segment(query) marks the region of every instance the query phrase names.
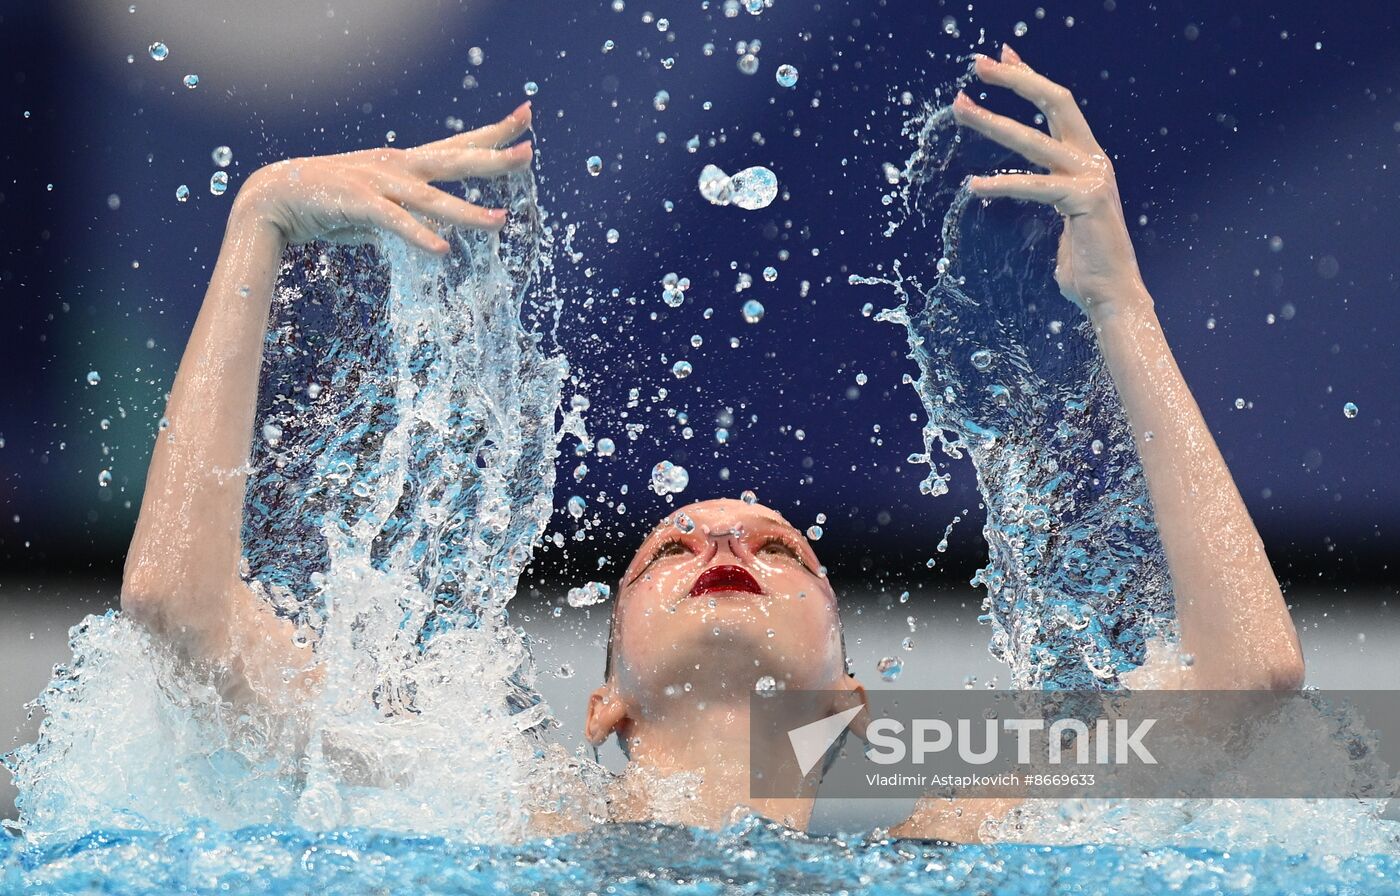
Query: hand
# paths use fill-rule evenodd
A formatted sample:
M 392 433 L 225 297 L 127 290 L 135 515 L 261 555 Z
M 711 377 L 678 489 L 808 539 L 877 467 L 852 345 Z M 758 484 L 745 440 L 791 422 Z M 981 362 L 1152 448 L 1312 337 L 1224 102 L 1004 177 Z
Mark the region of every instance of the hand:
M 528 101 L 498 123 L 409 149 L 377 148 L 335 155 L 290 159 L 264 167 L 251 176 L 239 193 L 235 208 L 273 226 L 288 243 L 297 244 L 323 238 L 338 242 L 367 242 L 375 229 L 396 233 L 408 242 L 438 255 L 450 250 L 447 241 L 413 213 L 445 225 L 488 230 L 498 230 L 505 222 L 506 210 L 482 208 L 429 185 L 433 182 L 500 174 L 527 166 L 533 157 L 531 141 L 502 149 L 531 126 L 531 110 Z
M 1003 45 L 1000 62 L 984 55 L 975 59 L 975 73 L 984 83 L 1006 87 L 1038 106 L 1048 123 L 1050 134 L 982 108 L 961 91 L 953 102 L 954 119 L 1050 171 L 1046 174 L 1009 173 L 971 178 L 968 186 L 974 194 L 988 198 L 1002 196 L 1052 204 L 1065 220 L 1058 251 L 1055 279 L 1063 295 L 1094 319 L 1126 308 L 1151 308 L 1151 300 L 1143 286 L 1124 219 L 1112 164 L 1095 140 L 1071 92 L 1032 70 L 1010 47 Z

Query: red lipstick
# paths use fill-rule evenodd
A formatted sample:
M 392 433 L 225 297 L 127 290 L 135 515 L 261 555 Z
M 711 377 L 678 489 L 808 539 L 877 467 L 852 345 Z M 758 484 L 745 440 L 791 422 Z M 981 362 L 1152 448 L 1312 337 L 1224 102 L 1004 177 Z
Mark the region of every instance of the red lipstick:
M 744 568 L 734 565 L 719 565 L 707 569 L 698 577 L 689 593 L 691 597 L 718 592 L 734 592 L 762 594 L 762 588 L 754 577 Z

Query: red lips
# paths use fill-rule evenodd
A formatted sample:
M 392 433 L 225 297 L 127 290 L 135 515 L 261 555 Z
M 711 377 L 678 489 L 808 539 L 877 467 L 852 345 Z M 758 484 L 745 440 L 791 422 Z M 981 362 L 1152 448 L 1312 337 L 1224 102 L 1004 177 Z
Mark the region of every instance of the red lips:
M 705 570 L 697 579 L 689 593 L 691 597 L 710 593 L 723 592 L 734 592 L 762 594 L 762 588 L 754 577 L 744 568 L 734 565 L 720 565 Z

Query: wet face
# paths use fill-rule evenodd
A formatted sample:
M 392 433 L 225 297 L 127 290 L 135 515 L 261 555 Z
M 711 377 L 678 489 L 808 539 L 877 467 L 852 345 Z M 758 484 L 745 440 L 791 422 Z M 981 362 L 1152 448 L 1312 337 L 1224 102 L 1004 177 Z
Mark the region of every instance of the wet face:
M 668 516 L 644 541 L 620 583 L 613 636 L 612 683 L 629 702 L 640 704 L 681 694 L 743 696 L 751 692 L 759 678 L 770 675 L 788 689 L 838 688 L 846 673 L 835 596 L 812 549 L 803 535 L 768 507 L 723 498 L 690 505 Z

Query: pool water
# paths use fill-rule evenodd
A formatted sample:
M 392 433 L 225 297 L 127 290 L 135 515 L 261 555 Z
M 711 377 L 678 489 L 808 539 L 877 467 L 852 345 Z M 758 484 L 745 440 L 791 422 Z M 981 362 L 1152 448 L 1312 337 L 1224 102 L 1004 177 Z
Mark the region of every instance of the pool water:
M 550 339 L 560 300 L 546 285 L 553 234 L 535 200 L 534 181 L 524 173 L 480 188 L 514 212 L 503 244 L 467 235 L 444 267 L 387 240 L 379 266 L 366 253 L 303 251 L 289 263 L 269 347 L 244 536 L 250 577 L 318 650 L 328 686 L 302 710 L 310 745 L 303 757 L 283 733 L 233 714 L 129 622 L 109 615 L 74 629 L 74 660 L 59 669 L 39 704 L 47 716 L 40 740 L 9 755 L 25 838 L 3 840 L 2 887 L 50 892 L 493 892 L 702 893 L 961 892 L 1396 893 L 1400 856 L 1394 831 L 1373 806 L 1341 803 L 1188 811 L 1046 813 L 1017 841 L 971 846 L 805 836 L 749 816 L 717 832 L 653 824 L 606 825 L 560 839 L 531 839 L 524 797 L 542 778 L 561 774 L 559 749 L 546 735 L 552 712 L 535 688 L 535 660 L 506 610 L 553 510 L 555 454 L 565 439 L 581 458 L 596 449 L 584 425 L 588 400 L 564 394 L 569 365 Z M 1108 380 L 1081 326 L 1042 330 L 1054 230 L 1009 224 L 1029 262 L 1006 278 L 977 281 L 980 261 L 1004 249 L 993 214 L 966 201 L 946 110 L 931 106 L 909 124 L 916 146 L 902 175 L 906 263 L 856 281 L 893 287 L 901 303 L 881 316 L 906 328 L 929 421 L 921 461 L 932 467 L 925 491 L 941 492 L 935 450 L 972 456 L 988 511 L 985 609 L 995 651 L 1016 685 L 1108 688 L 1140 659 L 1146 637 L 1171 632 L 1172 601 L 1139 467 Z M 941 233 L 943 253 L 933 272 L 915 270 L 921 222 Z M 582 779 L 602 771 L 575 757 Z M 1081 446 L 1097 439 L 1106 450 L 1086 457 Z M 1048 538 L 1052 518 L 1067 537 Z
M 234 831 L 189 827 L 170 832 L 97 831 L 72 842 L 26 850 L 17 839 L 0 842 L 0 888 L 7 892 L 29 888 L 53 893 L 102 892 L 117 894 L 220 893 L 469 893 L 748 894 L 827 893 L 1166 893 L 1183 895 L 1246 892 L 1265 894 L 1400 894 L 1400 856 L 1308 857 L 1277 848 L 1230 850 L 1178 847 L 991 845 L 952 846 L 924 841 L 823 838 L 803 835 L 751 816 L 718 831 L 650 824 L 608 825 L 583 834 L 506 846 L 475 845 L 447 838 L 352 830 L 315 833 L 295 828 L 259 827 Z

